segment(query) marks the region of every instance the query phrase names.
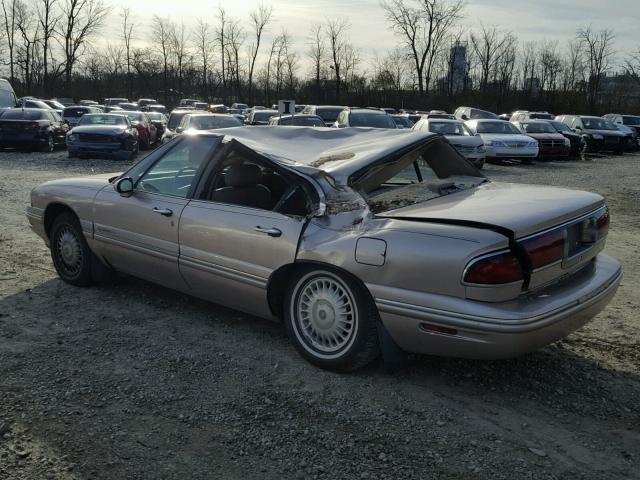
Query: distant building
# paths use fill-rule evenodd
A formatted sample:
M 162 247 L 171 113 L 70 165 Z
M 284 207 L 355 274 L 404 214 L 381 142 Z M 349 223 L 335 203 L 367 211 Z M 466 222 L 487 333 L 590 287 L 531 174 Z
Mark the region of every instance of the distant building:
M 457 42 L 450 50 L 449 72 L 448 73 L 450 89 L 451 93 L 456 94 L 462 92 L 467 87 L 467 44 L 465 43 Z

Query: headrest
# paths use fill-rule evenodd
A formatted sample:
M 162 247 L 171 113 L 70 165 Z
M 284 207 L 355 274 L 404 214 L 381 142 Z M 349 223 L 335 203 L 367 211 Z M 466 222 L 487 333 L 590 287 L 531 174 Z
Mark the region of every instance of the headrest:
M 249 164 L 238 164 L 229 166 L 225 171 L 224 174 L 225 185 L 232 187 L 238 187 L 255 186 L 260 182 L 262 174 L 260 169 L 257 165 Z

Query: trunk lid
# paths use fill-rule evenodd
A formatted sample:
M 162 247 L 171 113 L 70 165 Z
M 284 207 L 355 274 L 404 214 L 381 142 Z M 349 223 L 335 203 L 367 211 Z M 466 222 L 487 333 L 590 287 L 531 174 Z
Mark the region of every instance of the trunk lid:
M 503 231 L 508 230 L 513 238 L 518 239 L 545 230 L 591 212 L 604 205 L 604 197 L 593 193 L 561 188 L 496 182 L 484 184 L 474 188 L 443 196 L 413 205 L 380 213 L 376 216 L 421 221 L 456 223 L 481 224 Z

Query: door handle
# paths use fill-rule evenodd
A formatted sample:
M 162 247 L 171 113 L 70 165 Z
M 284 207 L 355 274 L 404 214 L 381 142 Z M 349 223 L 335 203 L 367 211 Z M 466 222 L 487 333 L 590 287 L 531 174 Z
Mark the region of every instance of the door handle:
M 282 233 L 280 229 L 272 227 L 270 228 L 264 228 L 259 226 L 255 226 L 255 231 L 262 233 L 264 233 L 272 237 L 280 237 Z
M 167 208 L 161 209 L 157 208 L 159 207 L 154 207 L 153 210 L 154 212 L 164 216 L 168 217 L 172 216 L 173 212 L 172 210 Z

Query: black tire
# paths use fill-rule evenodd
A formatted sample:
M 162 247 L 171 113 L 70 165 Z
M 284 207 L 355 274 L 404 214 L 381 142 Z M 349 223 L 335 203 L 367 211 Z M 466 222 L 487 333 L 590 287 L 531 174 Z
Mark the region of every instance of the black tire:
M 51 256 L 57 272 L 61 279 L 70 284 L 78 286 L 88 286 L 97 281 L 103 281 L 111 278 L 112 271 L 95 256 L 88 246 L 77 217 L 69 212 L 63 212 L 55 218 L 50 231 L 50 240 Z
M 348 372 L 364 367 L 380 355 L 377 326 L 380 320 L 376 307 L 370 295 L 359 281 L 347 275 L 326 268 L 309 266 L 300 270 L 290 279 L 284 302 L 284 315 L 287 332 L 290 340 L 301 355 L 309 362 L 323 369 L 339 372 Z M 345 310 L 341 313 L 345 327 L 340 327 L 342 331 L 336 331 L 336 312 L 327 297 L 316 297 L 315 302 L 305 293 L 310 292 L 318 294 L 319 290 L 313 290 L 314 285 L 323 285 L 323 281 L 329 295 L 346 301 L 338 306 Z M 301 303 L 307 301 L 314 306 L 310 309 L 318 315 L 313 319 L 309 319 L 305 328 L 303 319 L 304 311 L 310 311 Z M 323 327 L 312 322 L 325 322 L 326 332 L 333 332 L 333 339 L 314 337 L 312 332 L 320 332 Z M 336 341 L 338 335 L 342 336 Z
M 54 138 L 52 133 L 50 133 L 47 138 L 47 142 L 42 148 L 42 152 L 48 153 L 53 152 L 55 147 Z

